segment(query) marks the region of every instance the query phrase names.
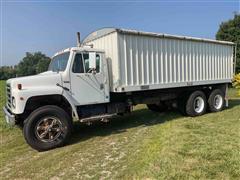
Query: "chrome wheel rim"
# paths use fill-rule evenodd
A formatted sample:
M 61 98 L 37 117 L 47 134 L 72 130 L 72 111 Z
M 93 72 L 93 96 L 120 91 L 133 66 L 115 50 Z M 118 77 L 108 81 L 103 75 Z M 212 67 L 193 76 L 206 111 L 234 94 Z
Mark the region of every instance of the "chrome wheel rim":
M 43 117 L 38 123 L 35 130 L 36 137 L 41 141 L 44 142 L 52 142 L 59 138 L 62 132 L 62 124 L 60 120 L 58 118 L 54 117 Z
M 214 108 L 216 109 L 220 109 L 221 108 L 223 103 L 223 99 L 221 95 L 219 95 L 219 94 L 215 96 L 214 99 Z
M 199 96 L 195 98 L 194 103 L 194 108 L 195 112 L 200 113 L 203 111 L 205 105 L 204 100 L 202 97 Z

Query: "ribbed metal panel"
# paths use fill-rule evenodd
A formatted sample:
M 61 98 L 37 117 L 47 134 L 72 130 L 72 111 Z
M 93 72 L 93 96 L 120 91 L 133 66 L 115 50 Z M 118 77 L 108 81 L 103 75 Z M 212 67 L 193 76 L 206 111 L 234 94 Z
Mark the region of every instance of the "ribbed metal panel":
M 124 80 L 121 85 L 125 86 L 144 85 L 152 85 L 157 84 L 187 82 L 203 81 L 216 80 L 231 79 L 232 73 L 232 58 L 233 50 L 232 46 L 227 45 L 202 42 L 195 42 L 187 40 L 179 40 L 163 38 L 154 38 L 143 36 L 120 34 L 119 37 L 119 43 L 120 49 L 119 58 L 121 62 L 121 80 Z M 141 66 L 139 65 L 139 61 L 141 62 Z
M 189 39 L 185 39 L 149 36 L 139 34 L 123 33 L 116 31 L 114 31 L 98 38 L 88 41 L 87 44 L 93 44 L 95 49 L 96 48 L 105 50 L 108 61 L 110 65 L 111 87 L 111 91 L 117 92 L 124 91 L 134 91 L 144 89 L 169 88 L 170 87 L 186 86 L 230 82 L 233 74 L 233 45 L 229 44 L 218 43 L 203 41 L 194 41 Z

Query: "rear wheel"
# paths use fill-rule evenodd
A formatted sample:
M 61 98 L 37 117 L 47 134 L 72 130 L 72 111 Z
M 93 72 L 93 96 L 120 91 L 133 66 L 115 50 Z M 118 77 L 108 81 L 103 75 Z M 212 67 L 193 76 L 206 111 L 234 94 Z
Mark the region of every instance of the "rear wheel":
M 192 93 L 188 98 L 186 102 L 186 114 L 193 117 L 195 116 L 199 116 L 205 113 L 206 111 L 206 106 L 207 106 L 206 102 L 206 98 L 205 94 L 201 91 L 196 91 Z
M 72 121 L 69 115 L 62 109 L 56 106 L 48 105 L 46 106 L 40 107 L 30 114 L 29 118 L 24 122 L 23 132 L 26 142 L 33 148 L 39 151 L 43 151 L 55 148 L 64 145 L 68 140 L 70 136 L 72 128 Z
M 224 106 L 224 94 L 220 89 L 216 89 L 212 91 L 209 96 L 208 101 L 208 106 L 210 111 L 213 112 L 217 112 L 222 110 Z

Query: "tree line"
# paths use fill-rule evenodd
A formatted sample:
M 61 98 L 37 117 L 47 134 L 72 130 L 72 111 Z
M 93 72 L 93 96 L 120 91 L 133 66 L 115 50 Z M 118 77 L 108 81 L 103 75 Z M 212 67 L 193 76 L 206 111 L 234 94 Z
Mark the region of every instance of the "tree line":
M 0 67 L 0 80 L 5 80 L 11 78 L 24 76 L 33 75 L 46 71 L 47 71 L 49 64 L 51 59 L 44 54 L 40 52 L 31 53 L 27 52 L 25 57 L 21 60 L 19 64 L 14 66 L 4 66 Z
M 216 39 L 219 40 L 229 41 L 234 42 L 237 46 L 236 57 L 237 55 L 236 64 L 236 73 L 240 73 L 240 14 L 235 13 L 234 18 L 227 21 L 221 23 L 219 29 L 216 34 Z
M 27 52 L 25 57 L 21 60 L 19 64 L 14 66 L 6 66 L 0 67 L 0 80 L 3 80 L 15 77 L 25 76 L 29 75 L 33 75 L 46 71 L 50 62 L 50 58 L 48 57 L 44 54 L 40 52 L 31 53 Z M 219 40 L 229 41 L 233 42 L 237 45 L 237 49 L 236 56 L 237 54 L 236 69 L 236 73 L 240 73 L 240 15 L 235 13 L 234 17 L 226 22 L 222 22 L 219 27 L 219 29 L 216 34 L 216 39 Z

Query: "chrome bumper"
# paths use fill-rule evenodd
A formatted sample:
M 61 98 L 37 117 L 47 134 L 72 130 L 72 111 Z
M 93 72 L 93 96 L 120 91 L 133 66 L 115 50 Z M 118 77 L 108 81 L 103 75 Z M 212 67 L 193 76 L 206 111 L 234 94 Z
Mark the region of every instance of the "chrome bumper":
M 15 117 L 11 112 L 10 113 L 6 107 L 3 107 L 3 109 L 5 117 L 6 122 L 10 125 L 15 125 Z

